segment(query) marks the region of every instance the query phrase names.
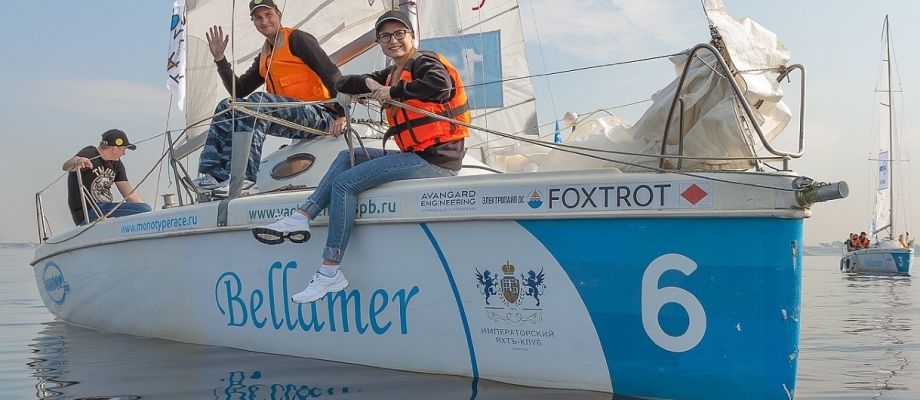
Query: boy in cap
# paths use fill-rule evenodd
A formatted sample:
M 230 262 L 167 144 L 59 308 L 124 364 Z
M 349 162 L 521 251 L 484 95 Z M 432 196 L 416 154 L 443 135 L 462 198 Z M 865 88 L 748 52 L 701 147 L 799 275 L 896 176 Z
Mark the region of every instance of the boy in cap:
M 62 169 L 70 172 L 68 179 L 68 204 L 75 224 L 80 225 L 89 222 L 84 219 L 81 191 L 87 196 L 87 209 L 90 222 L 99 217 L 90 201 L 94 203 L 96 208 L 104 215 L 115 209 L 109 217 L 118 217 L 151 211 L 151 207 L 143 201 L 128 182 L 124 165 L 120 159 L 128 149 L 133 150 L 137 147 L 130 143 L 125 133 L 118 129 L 110 129 L 102 134 L 99 146 L 88 146 L 82 149 L 74 156 L 64 163 Z M 111 188 L 114 183 L 125 201 L 123 204 L 113 202 Z M 83 188 L 79 187 L 77 173 L 81 173 Z
M 458 71 L 440 54 L 415 49 L 412 22 L 406 14 L 393 10 L 380 15 L 376 24 L 376 37 L 383 53 L 393 61 L 393 66 L 370 74 L 343 76 L 336 84 L 336 89 L 343 93 L 371 95 L 384 107 L 390 127 L 383 139 L 394 137 L 400 151 L 368 148 L 369 157 L 363 152 L 355 152 L 355 167 L 351 166 L 349 151 L 340 152 L 314 192 L 296 212 L 270 225 L 253 229 L 254 238 L 265 244 L 279 244 L 286 238 L 295 243 L 305 242 L 310 236 L 309 219 L 313 219 L 328 207 L 329 228 L 321 265 L 305 289 L 291 297 L 294 303 L 307 303 L 316 301 L 328 293 L 343 290 L 348 284 L 340 265 L 354 225 L 357 196 L 362 192 L 385 183 L 401 180 L 455 176 L 460 169 L 465 152 L 464 140 L 468 135 L 467 129 L 455 122 L 469 123 L 470 119 L 465 91 Z M 389 105 L 390 98 L 453 120 L 436 120 L 418 112 Z
M 282 27 L 281 12 L 273 0 L 253 0 L 248 4 L 253 25 L 266 39 L 262 49 L 250 68 L 242 76 L 236 77 L 224 55 L 229 39 L 223 32 L 222 27 L 215 25 L 206 34 L 210 50 L 225 88 L 232 95 L 233 80 L 236 81 L 236 97 L 243 101 L 262 104 L 328 100 L 335 97 L 334 83 L 342 74 L 320 46 L 315 37 L 301 30 Z M 314 136 L 303 131 L 247 116 L 234 111 L 218 114 L 228 108 L 229 99 L 225 99 L 217 106 L 199 162 L 199 177 L 192 182 L 199 189 L 215 189 L 226 185 L 229 180 L 233 129 L 239 132 L 254 132 L 246 172 L 246 179 L 255 183 L 261 157 L 262 146 L 266 135 L 295 139 L 302 139 Z M 323 104 L 273 108 L 261 107 L 262 112 L 308 127 L 338 135 L 346 125 L 341 107 Z M 267 92 L 253 92 L 264 84 Z

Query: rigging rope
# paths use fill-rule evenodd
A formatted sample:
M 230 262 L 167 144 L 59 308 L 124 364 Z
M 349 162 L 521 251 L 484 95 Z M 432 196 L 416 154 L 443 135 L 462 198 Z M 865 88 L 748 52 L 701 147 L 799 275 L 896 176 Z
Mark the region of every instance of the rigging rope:
M 530 9 L 539 50 L 542 64 L 543 64 L 543 72 L 547 70 L 545 55 L 543 49 L 542 42 L 539 31 L 539 24 L 537 24 L 533 4 L 533 2 L 529 2 Z M 545 80 L 549 94 L 554 117 L 559 115 L 557 111 L 551 84 L 548 76 L 545 76 Z
M 651 171 L 670 173 L 718 182 L 782 191 L 795 192 L 799 189 L 783 188 L 711 177 L 698 174 L 643 165 L 599 156 L 584 152 L 625 155 L 642 157 L 695 160 L 703 159 L 732 161 L 737 160 L 750 160 L 750 157 L 695 157 L 675 155 L 657 155 L 609 150 L 603 150 L 541 141 L 542 136 L 533 139 L 460 122 L 390 99 L 388 104 L 417 112 L 441 120 L 498 136 L 499 138 L 486 141 L 483 144 L 502 138 L 507 138 L 556 150 L 564 151 L 590 158 L 631 166 Z M 187 134 L 190 129 L 200 127 L 215 117 L 232 110 L 236 110 L 251 117 L 263 119 L 290 128 L 299 130 L 316 135 L 328 135 L 327 132 L 305 126 L 246 107 L 268 108 L 301 107 L 299 106 L 328 103 L 334 100 L 324 101 L 270 103 L 256 102 L 236 101 L 235 47 L 231 42 L 231 56 L 234 60 L 231 65 L 234 78 L 231 82 L 231 100 L 228 108 L 215 113 L 181 129 L 170 130 L 136 142 L 138 144 L 175 132 L 181 132 L 169 146 L 173 147 Z M 602 68 L 638 63 L 688 54 L 687 50 L 676 53 L 628 60 L 497 80 L 463 86 L 467 88 L 498 84 L 517 80 L 538 78 Z M 80 232 L 66 239 L 56 242 L 45 241 L 50 244 L 59 244 L 77 237 L 100 221 L 112 214 L 126 200 L 123 200 L 104 217 L 84 226 Z M 594 114 L 651 101 L 647 99 L 609 108 L 595 110 L 585 116 L 579 117 L 578 122 L 582 122 Z M 133 187 L 129 197 L 143 183 L 162 162 L 168 151 L 164 151 L 154 167 Z M 65 172 L 37 193 L 41 194 L 70 172 Z M 727 78 L 698 56 L 696 58 L 722 78 Z M 737 71 L 739 72 L 754 72 L 764 70 L 778 70 L 776 68 Z M 783 157 L 757 157 L 762 160 L 779 160 Z M 270 70 L 274 46 L 266 68 Z M 238 118 L 234 117 L 230 120 L 234 126 Z M 554 123 L 549 123 L 537 127 L 545 127 Z M 235 28 L 231 25 L 231 37 Z M 373 111 L 368 106 L 368 112 Z
M 84 225 L 79 226 L 83 228 L 74 235 L 58 241 L 46 241 L 43 243 L 54 244 L 60 244 L 69 241 L 78 237 L 100 222 L 105 220 L 119 208 L 119 207 L 127 201 L 123 198 L 122 201 L 115 205 L 108 213 L 92 222 Z M 169 153 L 168 151 L 162 153 L 160 157 L 155 164 L 145 175 L 132 189 L 130 193 L 123 197 L 129 197 L 134 194 L 139 186 L 144 183 L 159 166 L 160 164 Z M 169 145 L 174 146 L 178 142 L 179 138 L 177 138 Z M 98 158 L 98 156 L 93 158 L 93 159 Z
M 612 159 L 578 151 L 567 150 L 572 147 L 581 150 L 586 149 L 579 146 L 561 145 L 557 143 L 550 143 L 518 136 L 518 137 L 491 129 L 481 128 L 427 111 L 395 100 L 389 99 L 388 104 L 402 108 L 440 120 L 468 128 L 483 131 L 516 140 L 552 149 L 557 149 L 586 157 L 604 161 L 613 162 L 657 172 L 671 173 L 701 179 L 744 186 L 755 187 L 779 191 L 798 192 L 799 189 L 779 187 L 735 181 L 719 178 L 710 177 L 694 173 L 666 169 Z M 673 156 L 669 155 L 665 156 L 644 154 L 642 155 L 652 157 L 678 158 L 682 156 Z M 599 151 L 592 149 L 588 149 L 590 151 Z
M 180 132 L 180 133 L 171 145 L 173 145 L 183 138 L 188 129 L 199 126 L 205 121 L 207 121 L 216 116 L 229 112 L 229 108 L 217 113 L 210 117 L 207 117 L 194 123 L 187 128 L 171 130 L 137 141 L 134 144 L 136 145 L 158 138 L 167 134 L 167 133 Z M 70 171 L 66 171 L 50 183 L 39 191 L 38 194 L 42 194 L 62 178 L 67 175 Z M 89 160 L 94 160 L 100 156 L 97 156 Z
M 663 58 L 667 58 L 679 55 L 685 55 L 689 53 L 686 51 L 676 53 L 629 60 L 625 61 L 608 63 L 570 69 L 551 72 L 547 73 L 535 74 L 498 80 L 463 86 L 466 88 L 474 87 L 513 81 L 517 80 L 534 78 L 539 77 L 543 77 L 582 71 L 601 68 L 631 64 L 641 62 L 650 61 Z
M 604 112 L 612 116 L 614 115 L 608 111 L 654 101 L 651 99 L 647 99 L 645 100 L 637 101 L 615 106 L 600 109 L 596 109 L 589 112 L 581 113 L 577 113 L 579 116 L 573 125 L 573 127 L 589 119 L 594 115 L 600 112 Z M 499 138 L 485 141 L 477 145 L 469 146 L 471 148 L 477 148 L 484 144 L 501 139 L 501 137 Z M 555 124 L 555 122 L 549 122 L 537 126 L 538 130 Z M 547 134 L 537 135 L 537 139 L 542 139 L 554 134 L 554 132 L 548 132 Z M 526 133 L 522 130 L 510 134 L 519 135 Z
M 327 135 L 327 131 L 320 130 L 302 125 L 279 117 L 277 117 L 237 105 L 237 103 L 233 103 L 230 107 L 235 110 L 247 115 L 272 122 L 273 123 L 290 128 L 299 130 L 316 135 Z M 255 124 L 253 124 L 253 131 L 255 128 Z
M 154 202 L 152 208 L 155 209 L 157 208 L 157 204 L 159 197 L 160 183 L 163 170 L 164 166 L 168 163 L 160 163 L 160 167 L 158 173 L 156 181 L 156 189 L 154 197 Z M 167 113 L 166 124 L 166 130 L 169 131 L 169 122 L 172 110 L 173 96 L 171 92 L 170 97 L 168 104 L 169 104 Z M 161 152 L 169 151 L 167 147 L 169 140 L 165 139 L 162 147 Z M 171 179 L 170 183 L 167 187 L 171 186 Z

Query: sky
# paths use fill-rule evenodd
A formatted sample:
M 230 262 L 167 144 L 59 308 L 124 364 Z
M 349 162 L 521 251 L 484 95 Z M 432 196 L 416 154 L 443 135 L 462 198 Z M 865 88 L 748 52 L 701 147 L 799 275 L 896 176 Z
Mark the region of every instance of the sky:
M 0 138 L 0 177 L 7 188 L 0 194 L 0 242 L 37 242 L 35 194 L 41 191 L 46 213 L 55 233 L 71 227 L 66 201 L 66 178 L 51 184 L 63 175 L 61 164 L 83 146 L 96 144 L 102 131 L 115 127 L 125 130 L 134 142 L 182 125 L 182 116 L 174 109 L 168 118 L 169 95 L 165 88 L 165 66 L 172 0 L 98 0 L 93 2 L 54 0 L 43 3 L 41 12 L 22 10 L 9 13 L 0 27 L 0 42 L 5 61 L 0 64 Z M 805 131 L 805 156 L 790 163 L 793 170 L 818 181 L 847 181 L 851 192 L 848 198 L 812 206 L 813 215 L 805 224 L 805 244 L 842 240 L 848 232 L 868 229 L 874 185 L 870 180 L 870 154 L 875 152 L 878 118 L 876 90 L 879 76 L 882 20 L 890 14 L 893 52 L 902 91 L 896 104 L 908 110 L 920 103 L 920 48 L 910 38 L 920 38 L 920 2 L 913 0 L 842 1 L 838 0 L 723 0 L 731 15 L 750 18 L 774 32 L 791 52 L 791 62 L 805 65 L 807 72 Z M 519 0 L 531 72 L 535 74 L 676 53 L 709 40 L 708 27 L 699 0 Z M 567 111 L 582 112 L 645 100 L 676 77 L 667 59 L 623 67 L 614 67 L 534 79 L 540 124 L 550 123 Z M 124 157 L 131 183 L 139 182 L 159 157 L 163 140 L 154 139 Z M 920 154 L 920 122 L 918 116 L 904 113 L 896 125 L 909 139 L 908 154 Z M 774 144 L 777 148 L 795 150 L 798 130 L 794 122 Z M 786 86 L 789 106 L 798 110 L 798 76 Z M 648 103 L 616 111 L 634 123 Z M 914 179 L 920 177 L 920 163 L 907 164 L 897 172 Z M 138 189 L 149 204 L 157 197 L 157 187 L 148 184 Z M 920 227 L 920 214 L 908 209 L 901 212 L 909 218 L 908 226 Z M 920 184 L 909 185 L 905 199 L 920 199 Z

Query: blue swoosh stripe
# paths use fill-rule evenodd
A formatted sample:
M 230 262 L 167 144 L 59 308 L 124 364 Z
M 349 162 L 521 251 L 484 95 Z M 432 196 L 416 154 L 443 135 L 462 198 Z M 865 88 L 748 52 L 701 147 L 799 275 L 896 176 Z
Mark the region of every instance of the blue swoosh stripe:
M 419 224 L 427 236 L 437 254 L 444 269 L 456 301 L 467 342 L 470 356 L 473 379 L 472 384 L 472 395 L 471 399 L 475 399 L 478 393 L 478 381 L 479 377 L 478 368 L 475 352 L 472 341 L 471 334 L 465 311 L 463 307 L 458 289 L 446 259 L 437 241 L 428 227 L 425 223 Z

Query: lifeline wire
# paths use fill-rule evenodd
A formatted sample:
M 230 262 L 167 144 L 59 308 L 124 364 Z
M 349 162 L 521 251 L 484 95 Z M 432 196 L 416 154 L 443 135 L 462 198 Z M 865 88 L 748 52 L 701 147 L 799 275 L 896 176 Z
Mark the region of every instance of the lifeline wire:
M 591 158 L 606 161 L 614 162 L 657 172 L 672 173 L 680 175 L 724 183 L 763 188 L 780 191 L 798 192 L 797 189 L 777 187 L 741 182 L 718 178 L 709 177 L 698 174 L 647 166 L 639 164 L 611 159 L 577 151 L 570 151 L 565 148 L 574 146 L 562 146 L 528 138 L 518 137 L 494 130 L 481 128 L 449 118 L 403 103 L 390 99 L 387 103 L 425 115 L 443 121 L 473 129 L 484 131 L 508 138 L 515 139 L 525 142 L 553 149 L 558 149 Z M 651 157 L 679 158 L 677 156 L 662 156 L 644 155 Z

